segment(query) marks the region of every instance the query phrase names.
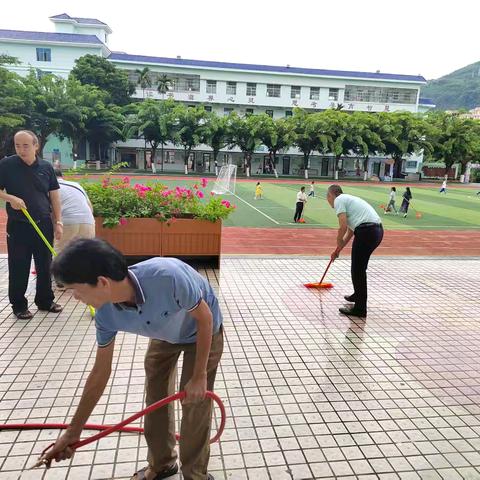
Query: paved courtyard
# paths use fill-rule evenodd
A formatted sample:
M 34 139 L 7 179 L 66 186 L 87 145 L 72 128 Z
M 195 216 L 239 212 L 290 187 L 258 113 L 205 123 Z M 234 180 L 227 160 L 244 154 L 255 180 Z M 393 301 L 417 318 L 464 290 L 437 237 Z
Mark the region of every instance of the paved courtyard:
M 215 389 L 227 406 L 227 426 L 220 443 L 213 445 L 210 468 L 216 480 L 351 479 L 411 480 L 416 479 L 480 479 L 480 259 L 373 258 L 369 269 L 370 305 L 368 321 L 351 320 L 337 314 L 344 294 L 351 293 L 348 259 L 341 259 L 333 265 L 328 280 L 335 284 L 335 289 L 315 292 L 301 287 L 305 281 L 316 281 L 327 263 L 323 258 L 239 258 L 223 258 L 221 270 L 201 270 L 218 290 L 225 319 L 226 345 Z M 78 303 L 66 292 L 58 299 L 67 307 L 61 315 L 39 313 L 29 322 L 14 320 L 7 301 L 7 260 L 0 258 L 0 423 L 37 422 L 67 422 L 72 416 L 95 353 L 94 326 L 84 305 Z M 75 480 L 126 479 L 145 463 L 146 449 L 144 439 L 137 434 L 114 435 L 78 451 L 72 462 L 57 464 L 48 472 L 40 470 L 22 472 L 57 435 L 58 431 L 1 431 L 0 436 L 0 480 L 65 479 Z M 128 334 L 118 334 L 112 379 L 90 422 L 112 424 L 142 408 L 144 379 L 143 360 L 148 340 Z

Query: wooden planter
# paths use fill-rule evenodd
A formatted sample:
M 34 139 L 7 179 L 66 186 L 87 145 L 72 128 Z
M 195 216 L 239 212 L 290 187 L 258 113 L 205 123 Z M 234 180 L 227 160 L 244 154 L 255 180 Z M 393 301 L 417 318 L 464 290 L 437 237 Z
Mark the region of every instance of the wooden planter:
M 222 224 L 221 219 L 214 223 L 205 220 L 191 219 L 174 219 L 171 223 L 160 222 L 155 219 L 143 218 L 127 219 L 127 224 L 118 226 L 112 229 L 102 227 L 103 219 L 96 217 L 96 236 L 107 241 L 127 256 L 143 257 L 150 256 L 203 257 L 215 257 L 215 264 L 219 264 L 221 245 L 221 232 Z

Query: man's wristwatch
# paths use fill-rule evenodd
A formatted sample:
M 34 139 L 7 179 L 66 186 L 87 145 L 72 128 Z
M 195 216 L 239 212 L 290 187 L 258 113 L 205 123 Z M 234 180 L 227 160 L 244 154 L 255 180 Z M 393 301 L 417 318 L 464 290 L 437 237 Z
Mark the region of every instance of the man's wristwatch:
M 62 221 L 56 221 L 56 223 L 55 221 L 56 225 L 60 225 L 63 226 L 64 225 Z

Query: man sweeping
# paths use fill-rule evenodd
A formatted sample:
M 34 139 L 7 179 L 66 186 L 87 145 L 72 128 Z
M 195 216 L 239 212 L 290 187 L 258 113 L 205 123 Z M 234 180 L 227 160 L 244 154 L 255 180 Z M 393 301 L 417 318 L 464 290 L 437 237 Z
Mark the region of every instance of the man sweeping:
M 371 205 L 359 197 L 345 194 L 339 185 L 331 185 L 327 192 L 327 200 L 331 207 L 335 209 L 339 223 L 337 238 L 337 247 L 331 255 L 332 260 L 337 259 L 341 251 L 354 236 L 351 257 L 351 276 L 354 289 L 354 294 L 343 297 L 349 302 L 355 303 L 353 307 L 339 308 L 340 313 L 351 316 L 362 317 L 367 317 L 367 268 L 370 257 L 374 251 L 380 244 L 383 238 L 383 227 L 380 218 Z
M 56 280 L 72 290 L 75 298 L 96 308 L 96 333 L 98 346 L 94 365 L 86 383 L 81 400 L 69 427 L 48 453 L 46 463 L 71 458 L 73 452 L 70 446 L 79 440 L 83 427 L 100 399 L 110 376 L 116 333 L 122 331 L 149 337 L 150 341 L 145 360 L 146 384 L 146 404 L 150 405 L 174 393 L 177 361 L 183 351 L 183 366 L 179 389 L 187 392 L 182 407 L 180 450 L 181 469 L 185 480 L 214 480 L 207 470 L 210 452 L 209 444 L 212 409 L 211 399 L 205 398 L 207 390 L 213 391 L 216 372 L 223 349 L 222 317 L 216 296 L 208 281 L 190 266 L 174 258 L 153 258 L 128 268 L 124 256 L 105 241 L 98 239 L 76 239 L 53 260 L 52 271 Z M 174 406 L 170 405 L 145 416 L 145 435 L 148 446 L 148 465 L 134 474 L 131 480 L 159 480 L 175 475 L 178 471 L 175 443 Z

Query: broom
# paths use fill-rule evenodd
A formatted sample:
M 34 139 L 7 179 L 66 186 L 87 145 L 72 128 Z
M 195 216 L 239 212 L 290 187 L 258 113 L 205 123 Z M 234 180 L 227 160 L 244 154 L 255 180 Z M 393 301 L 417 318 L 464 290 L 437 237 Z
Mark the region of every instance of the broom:
M 57 254 L 46 238 L 41 230 L 26 209 L 22 208 L 22 211 L 31 224 L 45 244 L 54 257 L 58 255 Z M 89 305 L 89 308 L 91 316 L 93 319 L 95 316 L 95 308 Z
M 332 288 L 334 284 L 330 283 L 323 283 L 323 279 L 324 280 L 329 269 L 334 260 L 330 258 L 330 261 L 327 266 L 325 271 L 320 281 L 321 282 L 315 283 L 316 282 L 310 283 L 306 283 L 303 285 L 307 288 L 316 288 L 320 289 L 325 288 Z

